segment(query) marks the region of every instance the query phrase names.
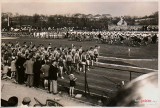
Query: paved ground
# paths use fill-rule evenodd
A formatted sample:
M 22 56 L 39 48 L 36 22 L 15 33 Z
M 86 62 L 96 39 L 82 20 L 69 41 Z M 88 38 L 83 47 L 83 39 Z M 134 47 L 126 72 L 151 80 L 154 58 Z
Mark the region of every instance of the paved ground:
M 23 97 L 30 97 L 31 99 L 31 105 L 32 107 L 36 103 L 34 99 L 35 96 L 41 103 L 45 104 L 46 99 L 56 99 L 60 100 L 58 102 L 63 105 L 66 106 L 90 106 L 89 104 L 83 103 L 75 100 L 70 97 L 67 96 L 69 95 L 66 95 L 62 94 L 64 95 L 59 94 L 55 95 L 50 94 L 43 90 L 38 89 L 34 88 L 29 88 L 24 85 L 21 85 L 13 83 L 10 81 L 1 80 L 1 98 L 6 100 L 10 99 L 8 98 L 12 96 L 17 96 L 19 100 L 18 106 L 19 104 L 20 106 L 23 99 Z

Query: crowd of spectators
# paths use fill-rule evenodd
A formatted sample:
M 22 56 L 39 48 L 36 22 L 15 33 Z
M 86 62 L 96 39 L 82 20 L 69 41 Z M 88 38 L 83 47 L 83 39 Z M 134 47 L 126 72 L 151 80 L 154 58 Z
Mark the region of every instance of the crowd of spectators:
M 7 78 L 12 79 L 17 83 L 22 84 L 26 84 L 26 86 L 39 88 L 41 84 L 40 82 L 43 78 L 43 87 L 50 93 L 56 94 L 58 93 L 57 84 L 57 80 L 58 78 L 65 79 L 64 74 L 68 75 L 67 76 L 70 81 L 70 90 L 69 92 L 71 96 L 73 96 L 76 78 L 75 75 L 76 72 L 81 73 L 85 73 L 85 72 L 90 70 L 90 69 L 94 64 L 94 62 L 98 62 L 99 49 L 100 47 L 96 45 L 87 50 L 84 50 L 81 45 L 79 47 L 72 44 L 70 48 L 66 47 L 53 47 L 51 43 L 50 42 L 46 48 L 43 44 L 39 44 L 39 46 L 35 46 L 32 42 L 28 43 L 24 42 L 24 43 L 20 45 L 20 43 L 16 41 L 16 44 L 10 43 L 12 42 L 6 43 L 2 42 L 1 47 L 1 53 L 2 57 L 1 59 L 2 63 L 1 66 L 2 80 Z

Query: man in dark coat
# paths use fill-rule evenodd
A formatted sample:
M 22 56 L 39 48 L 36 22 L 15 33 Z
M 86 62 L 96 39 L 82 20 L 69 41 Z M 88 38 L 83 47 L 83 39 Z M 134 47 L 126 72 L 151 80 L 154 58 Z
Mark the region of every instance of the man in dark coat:
M 50 93 L 57 94 L 57 81 L 58 73 L 57 62 L 55 61 L 53 61 L 51 67 L 50 65 L 49 73 L 50 87 Z
M 18 77 L 18 82 L 19 84 L 23 84 L 24 83 L 24 79 L 25 71 L 24 73 L 25 69 L 23 66 L 23 64 L 24 64 L 26 60 L 21 54 L 20 52 L 18 55 L 18 58 L 15 64 L 16 64 L 16 66 Z
M 40 57 L 37 57 L 36 60 L 33 65 L 34 81 L 34 85 L 35 87 L 39 87 L 40 80 L 40 76 L 41 70 L 40 70 L 42 65 L 40 59 Z
M 153 36 L 152 37 L 152 42 L 154 45 L 157 41 L 157 37 L 158 38 L 156 34 Z
M 102 35 L 99 33 L 98 36 L 98 41 L 101 42 Z

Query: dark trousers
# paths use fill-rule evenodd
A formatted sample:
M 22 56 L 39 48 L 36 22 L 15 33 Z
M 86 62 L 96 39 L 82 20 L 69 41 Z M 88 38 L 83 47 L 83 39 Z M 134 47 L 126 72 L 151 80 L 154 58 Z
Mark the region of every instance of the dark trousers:
M 34 85 L 35 87 L 39 87 L 40 81 L 40 74 L 39 73 L 35 73 L 34 76 Z
M 22 68 L 20 68 L 16 71 L 18 71 L 18 82 L 19 84 L 23 84 L 24 82 L 24 69 Z

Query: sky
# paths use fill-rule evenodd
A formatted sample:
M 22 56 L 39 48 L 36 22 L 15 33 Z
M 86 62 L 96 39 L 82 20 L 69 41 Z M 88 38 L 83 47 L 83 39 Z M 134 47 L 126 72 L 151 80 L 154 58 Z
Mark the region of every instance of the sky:
M 26 2 L 2 2 L 1 5 L 1 12 L 8 12 L 17 13 L 25 15 L 32 15 L 36 13 L 39 14 L 49 15 L 60 14 L 72 14 L 76 13 L 89 14 L 111 14 L 111 16 L 122 16 L 126 15 L 133 16 L 142 16 L 149 15 L 157 11 L 158 11 L 158 2 L 154 1 L 150 2 L 152 1 L 139 2 L 135 0 L 136 1 L 128 2 L 125 1 L 121 2 L 110 2 L 112 1 L 106 2 L 102 1 L 96 2 L 98 1 L 90 2 L 79 2 L 81 1 L 73 2 L 75 1 L 69 2 L 55 2 L 57 1 L 49 2 L 30 2 L 32 1 Z

